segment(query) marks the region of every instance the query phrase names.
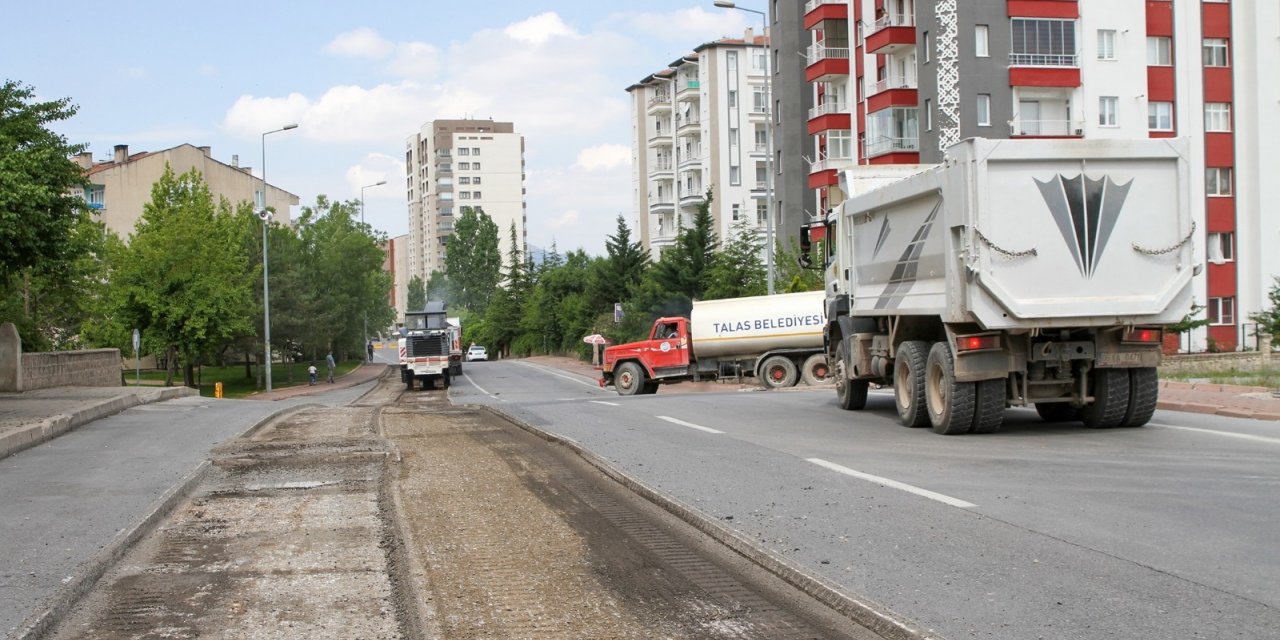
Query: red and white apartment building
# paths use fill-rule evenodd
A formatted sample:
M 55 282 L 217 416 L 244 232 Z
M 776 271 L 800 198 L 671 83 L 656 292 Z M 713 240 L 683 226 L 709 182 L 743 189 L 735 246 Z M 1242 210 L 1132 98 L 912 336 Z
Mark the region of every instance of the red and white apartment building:
M 808 181 L 821 211 L 840 203 L 839 170 L 876 171 L 867 165 L 935 163 L 945 148 L 964 138 L 1076 138 L 1191 137 L 1192 165 L 1203 170 L 1204 180 L 1192 185 L 1198 245 L 1203 248 L 1204 267 L 1196 282 L 1198 300 L 1212 325 L 1184 339 L 1183 348 L 1231 350 L 1253 345 L 1251 314 L 1268 306 L 1267 295 L 1280 269 L 1280 158 L 1270 148 L 1280 140 L 1280 81 L 1265 66 L 1280 61 L 1280 1 L 1263 0 L 807 0 L 801 16 L 809 37 L 804 78 L 814 99 L 806 122 L 811 144 L 801 151 L 811 160 Z

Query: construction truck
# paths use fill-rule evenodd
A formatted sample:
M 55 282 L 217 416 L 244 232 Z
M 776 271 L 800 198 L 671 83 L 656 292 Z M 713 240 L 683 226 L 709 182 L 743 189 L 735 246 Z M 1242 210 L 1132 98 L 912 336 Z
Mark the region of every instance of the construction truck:
M 447 317 L 446 323 L 450 341 L 450 355 L 449 359 L 450 365 L 449 369 L 451 378 L 455 378 L 462 375 L 462 364 L 464 355 L 462 345 L 462 332 L 461 319 L 457 317 Z
M 452 370 L 451 363 L 451 353 L 453 345 L 453 337 L 447 322 L 444 301 L 428 301 L 423 310 L 406 312 L 402 337 L 398 341 L 401 378 L 410 391 L 414 388 L 415 380 L 421 381 L 423 388 L 433 388 L 438 380 L 445 389 L 450 386 Z
M 864 409 L 870 384 L 892 386 L 898 415 L 906 427 L 930 426 L 939 434 L 989 433 L 1000 429 L 1007 406 L 1033 406 L 1044 421 L 1078 420 L 1095 429 L 1147 424 L 1156 407 L 1163 326 L 1185 317 L 1192 304 L 1192 278 L 1201 268 L 1194 246 L 1189 143 L 1187 139 L 1135 140 L 968 140 L 947 149 L 942 164 L 918 167 L 916 174 L 858 193 L 858 168 L 844 172 L 841 189 L 852 195 L 822 219 L 801 230 L 802 254 L 820 240 L 825 256 L 825 349 L 833 371 L 839 406 L 847 410 Z
M 793 387 L 801 379 L 811 384 L 825 381 L 829 373 L 823 347 L 823 291 L 737 298 L 694 302 L 689 318 L 676 316 L 657 318 L 647 340 L 607 347 L 603 359 L 601 387 L 613 385 L 620 395 L 655 394 L 660 385 L 723 378 L 755 377 L 767 388 Z

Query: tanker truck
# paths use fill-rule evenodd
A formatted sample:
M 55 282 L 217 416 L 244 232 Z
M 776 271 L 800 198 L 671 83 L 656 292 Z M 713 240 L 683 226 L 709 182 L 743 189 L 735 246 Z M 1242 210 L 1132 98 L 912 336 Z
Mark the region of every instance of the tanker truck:
M 1188 140 L 968 140 L 946 150 L 943 163 L 847 199 L 823 219 L 801 230 L 802 253 L 821 237 L 825 255 L 825 345 L 841 409 L 863 410 L 870 384 L 892 386 L 898 417 L 907 427 L 930 427 L 939 434 L 989 433 L 1000 429 L 1007 406 L 1033 406 L 1044 421 L 1080 421 L 1094 429 L 1145 425 L 1156 408 L 1162 326 L 1182 319 L 1191 309 L 1193 275 L 1200 272 L 1191 207 Z M 848 186 L 857 181 L 856 169 L 841 180 Z
M 653 394 L 663 384 L 731 377 L 755 376 L 767 389 L 793 386 L 802 379 L 811 384 L 825 381 L 829 373 L 823 346 L 823 291 L 693 302 L 690 317 L 665 317 L 656 319 L 647 340 L 611 346 L 605 349 L 600 386 L 614 386 L 620 395 Z

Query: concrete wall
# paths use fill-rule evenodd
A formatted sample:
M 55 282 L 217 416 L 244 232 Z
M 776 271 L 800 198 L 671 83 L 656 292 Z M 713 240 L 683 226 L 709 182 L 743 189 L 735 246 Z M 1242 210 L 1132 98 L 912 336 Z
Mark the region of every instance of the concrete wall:
M 1176 373 L 1189 374 L 1218 372 L 1234 369 L 1245 371 L 1256 371 L 1269 367 L 1274 362 L 1280 362 L 1273 359 L 1269 349 L 1265 351 L 1256 351 L 1220 353 L 1186 354 L 1174 356 L 1167 356 L 1163 359 L 1160 369 L 1161 373 Z
M 116 349 L 103 349 L 63 352 L 33 353 L 22 354 L 21 342 L 15 327 L 12 323 L 4 323 L 0 328 L 0 392 L 17 392 L 63 386 L 94 386 L 105 387 L 122 385 L 120 352 Z

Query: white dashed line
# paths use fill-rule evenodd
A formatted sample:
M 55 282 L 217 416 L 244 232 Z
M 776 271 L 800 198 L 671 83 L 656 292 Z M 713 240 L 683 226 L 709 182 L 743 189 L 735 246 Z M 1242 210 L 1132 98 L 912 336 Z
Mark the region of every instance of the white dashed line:
M 725 432 L 683 421 L 675 418 L 664 416 L 657 416 L 659 419 L 682 426 L 714 434 L 722 434 Z
M 604 401 L 592 400 L 591 403 L 600 404 L 610 406 L 622 406 L 618 403 Z
M 505 402 L 505 400 L 499 398 L 482 387 L 476 383 L 474 381 L 470 376 L 464 373 L 463 376 L 467 381 L 477 389 L 483 393 L 491 398 L 500 402 Z
M 1271 444 L 1280 444 L 1280 438 L 1275 438 L 1230 432 L 1199 428 L 1150 423 L 1146 426 L 1152 427 L 1196 432 L 1246 440 Z
M 955 498 L 890 479 L 861 472 L 817 458 L 808 458 L 809 462 L 845 475 L 869 481 L 887 487 L 897 489 L 959 508 L 972 508 L 978 505 Z

